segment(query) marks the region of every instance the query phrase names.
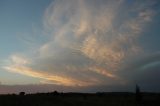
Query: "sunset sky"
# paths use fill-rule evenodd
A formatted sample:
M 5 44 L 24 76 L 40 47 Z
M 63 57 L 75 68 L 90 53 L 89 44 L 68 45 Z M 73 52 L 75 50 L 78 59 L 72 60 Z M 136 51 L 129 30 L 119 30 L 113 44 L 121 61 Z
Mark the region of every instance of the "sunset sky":
M 50 91 L 55 90 L 66 91 L 82 91 L 86 92 L 99 91 L 121 91 L 125 90 L 130 91 L 134 90 L 134 86 L 137 84 L 145 91 L 151 91 L 160 92 L 160 0 L 0 0 L 0 93 L 8 93 L 17 92 L 22 90 L 27 92 Z

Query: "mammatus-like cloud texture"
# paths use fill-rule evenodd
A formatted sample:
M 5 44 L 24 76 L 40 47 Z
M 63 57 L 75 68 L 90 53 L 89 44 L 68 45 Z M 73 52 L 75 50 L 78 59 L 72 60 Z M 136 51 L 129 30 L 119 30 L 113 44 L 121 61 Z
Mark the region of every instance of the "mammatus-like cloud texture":
M 132 1 L 126 0 L 118 0 L 114 1 L 110 0 L 55 0 L 46 10 L 44 16 L 44 31 L 47 35 L 43 36 L 48 38 L 48 41 L 43 43 L 39 45 L 39 48 L 35 48 L 35 51 L 31 55 L 23 54 L 23 56 L 19 55 L 13 54 L 9 60 L 11 63 L 3 67 L 11 72 L 13 72 L 21 74 L 42 79 L 41 83 L 48 83 L 69 86 L 86 86 L 103 85 L 122 84 L 126 84 L 130 81 L 134 81 L 132 78 L 127 79 L 127 73 L 137 73 L 137 69 L 132 68 L 133 67 L 132 60 L 136 60 L 143 55 L 147 55 L 143 51 L 143 49 L 139 43 L 138 40 L 141 35 L 146 29 L 152 21 L 152 18 L 156 16 L 156 11 L 152 8 L 157 2 L 156 0 L 147 0 L 143 1 L 136 0 Z M 131 68 L 131 71 L 127 69 Z

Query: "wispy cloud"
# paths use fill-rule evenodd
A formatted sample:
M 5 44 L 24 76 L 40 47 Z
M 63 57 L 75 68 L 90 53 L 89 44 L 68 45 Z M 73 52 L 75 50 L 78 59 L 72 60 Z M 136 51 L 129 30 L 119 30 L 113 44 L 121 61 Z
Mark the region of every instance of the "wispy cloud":
M 79 81 L 75 79 L 67 78 L 63 76 L 60 76 L 52 75 L 48 73 L 42 72 L 44 71 L 39 71 L 31 69 L 27 67 L 19 66 L 12 66 L 8 67 L 4 67 L 4 69 L 11 70 L 9 71 L 13 72 L 29 76 L 37 78 L 43 79 L 45 80 L 41 82 L 46 83 L 61 85 L 70 86 L 76 86 L 74 85 L 79 86 L 83 86 L 90 85 L 86 82 L 87 83 Z
M 144 2 L 142 3 L 136 0 L 129 6 L 126 5 L 126 0 L 113 1 L 107 0 L 55 0 L 46 10 L 44 17 L 44 32 L 47 33 L 48 40 L 46 43 L 40 44 L 39 48 L 35 48 L 36 55 L 34 53 L 27 58 L 29 59 L 23 59 L 17 56 L 13 55 L 10 61 L 13 61 L 8 65 L 3 68 L 10 70 L 10 71 L 26 75 L 42 79 L 44 79 L 43 83 L 44 82 L 63 85 L 72 86 L 81 86 L 98 85 L 104 83 L 111 84 L 115 81 L 121 83 L 125 82 L 122 76 L 118 73 L 121 73 L 122 67 L 126 66 L 126 62 L 131 59 L 136 57 L 137 58 L 142 55 L 143 49 L 139 44 L 137 40 L 141 35 L 145 29 L 147 25 L 151 22 L 155 12 L 152 8 L 156 2 L 150 1 Z

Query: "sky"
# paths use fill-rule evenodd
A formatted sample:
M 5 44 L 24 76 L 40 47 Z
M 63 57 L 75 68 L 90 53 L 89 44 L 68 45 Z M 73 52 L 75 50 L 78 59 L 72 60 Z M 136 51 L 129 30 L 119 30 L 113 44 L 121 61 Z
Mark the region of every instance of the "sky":
M 55 90 L 68 92 L 71 91 L 85 92 L 108 91 L 133 91 L 136 84 L 140 86 L 143 91 L 160 92 L 160 45 L 160 1 L 158 0 L 0 0 L 0 93 L 12 93 L 21 91 L 30 92 L 46 92 Z

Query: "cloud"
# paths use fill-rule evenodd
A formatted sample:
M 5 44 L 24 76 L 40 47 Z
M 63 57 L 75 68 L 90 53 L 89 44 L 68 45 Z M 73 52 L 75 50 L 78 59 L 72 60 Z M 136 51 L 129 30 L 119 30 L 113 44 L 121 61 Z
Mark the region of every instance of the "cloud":
M 147 54 L 137 58 L 130 60 L 130 63 L 129 60 L 127 65 L 122 68 L 123 71 L 121 71 L 122 73 L 120 74 L 125 76 L 122 76 L 128 80 L 132 80 L 135 84 L 137 79 L 138 80 L 144 79 L 146 80 L 151 78 L 151 77 L 154 78 L 155 78 L 155 76 L 159 75 L 159 71 L 157 70 L 159 70 L 160 58 L 160 54 L 158 51 L 157 53 Z M 125 70 L 127 70 L 129 71 L 125 71 L 125 74 L 124 71 Z M 153 74 L 157 73 L 157 75 L 155 75 Z M 146 77 L 147 75 L 148 77 L 148 78 Z M 144 82 L 142 83 L 147 83 L 145 82 Z M 147 74 L 150 73 L 149 75 Z M 150 75 L 150 78 L 149 77 Z
M 11 72 L 18 73 L 20 74 L 29 76 L 42 79 L 45 80 L 41 82 L 46 83 L 50 83 L 59 85 L 72 86 L 83 86 L 90 85 L 89 83 L 76 80 L 77 79 L 68 78 L 64 76 L 60 76 L 47 73 L 43 71 L 40 71 L 34 70 L 31 68 L 27 67 L 27 64 L 29 64 L 29 62 L 23 58 L 19 57 L 14 55 L 14 56 L 11 57 L 12 61 L 11 65 L 12 64 L 13 65 L 2 67 L 5 69 L 10 71 Z
M 13 55 L 9 61 L 11 61 L 11 63 L 4 67 L 6 69 L 10 71 L 38 78 L 43 79 L 42 83 L 43 82 L 61 85 L 74 86 L 85 86 L 118 84 L 122 84 L 126 83 L 129 79 L 124 78 L 123 73 L 128 73 L 127 67 L 132 67 L 133 64 L 126 63 L 133 60 L 132 59 L 141 57 L 144 54 L 143 49 L 140 44 L 139 46 L 138 40 L 142 33 L 152 20 L 155 15 L 155 11 L 152 6 L 157 3 L 152 1 L 142 2 L 135 0 L 130 6 L 126 5 L 127 0 L 110 1 L 110 0 L 55 0 L 46 10 L 44 17 L 44 31 L 47 35 L 48 41 L 39 45 L 39 48 L 35 47 L 35 52 L 27 57 L 27 59 L 20 58 L 20 56 Z

